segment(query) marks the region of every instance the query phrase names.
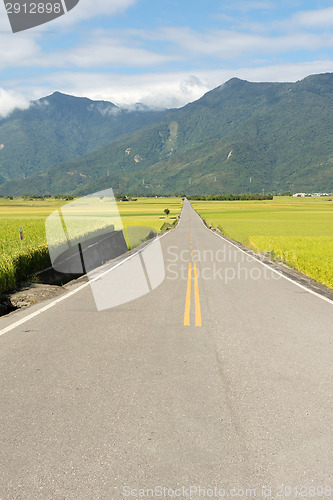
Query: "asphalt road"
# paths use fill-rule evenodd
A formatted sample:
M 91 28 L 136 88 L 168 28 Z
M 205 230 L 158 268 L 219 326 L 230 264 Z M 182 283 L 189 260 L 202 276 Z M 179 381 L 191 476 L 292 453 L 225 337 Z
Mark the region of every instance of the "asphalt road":
M 21 499 L 73 499 L 77 500 L 135 498 L 332 498 L 333 444 L 332 414 L 333 304 L 280 276 L 207 229 L 186 202 L 178 227 L 161 238 L 166 274 L 162 284 L 140 298 L 115 307 L 98 311 L 91 288 L 81 280 L 56 302 L 44 302 L 0 319 L 1 399 L 1 439 L 0 498 L 4 500 Z M 133 273 L 125 286 L 137 286 L 137 276 Z

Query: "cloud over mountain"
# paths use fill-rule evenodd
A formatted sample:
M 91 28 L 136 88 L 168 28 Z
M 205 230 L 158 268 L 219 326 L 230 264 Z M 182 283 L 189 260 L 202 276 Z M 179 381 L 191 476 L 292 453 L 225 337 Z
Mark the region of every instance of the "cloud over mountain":
M 0 117 L 5 118 L 11 114 L 15 109 L 19 109 L 24 110 L 30 108 L 30 103 L 25 97 L 18 93 L 14 91 L 8 91 L 0 87 Z

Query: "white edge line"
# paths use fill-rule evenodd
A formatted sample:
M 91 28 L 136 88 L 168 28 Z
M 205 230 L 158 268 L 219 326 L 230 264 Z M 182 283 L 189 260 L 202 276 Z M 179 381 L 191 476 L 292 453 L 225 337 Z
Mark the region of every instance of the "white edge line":
M 240 248 L 238 246 L 231 242 L 222 235 L 210 230 L 204 222 L 203 218 L 196 212 L 190 203 L 193 210 L 205 228 L 211 233 L 222 239 L 227 243 L 231 245 L 244 254 L 249 256 L 253 259 L 283 278 L 306 291 L 333 305 L 333 300 L 330 299 L 312 290 L 292 279 L 268 265 L 263 262 L 258 258 L 254 256 Z
M 127 261 L 137 255 L 156 241 L 156 239 L 161 239 L 166 235 L 171 233 L 171 231 L 167 231 L 160 235 L 143 248 L 137 251 L 126 258 L 100 274 L 91 279 L 87 282 L 64 295 L 43 307 L 8 326 L 1 330 L 0 331 L 0 336 L 4 335 L 17 327 L 27 322 L 50 309 L 59 303 L 74 295 L 90 285 L 90 283 L 95 281 L 99 279 L 107 274 Z M 179 224 L 180 220 L 179 218 L 178 225 Z M 182 215 L 183 206 L 181 213 Z

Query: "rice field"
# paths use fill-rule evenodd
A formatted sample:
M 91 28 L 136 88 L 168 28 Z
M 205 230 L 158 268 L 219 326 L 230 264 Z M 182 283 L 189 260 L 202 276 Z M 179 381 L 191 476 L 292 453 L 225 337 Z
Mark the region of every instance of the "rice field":
M 50 265 L 50 260 L 46 238 L 45 223 L 48 216 L 60 207 L 65 211 L 65 204 L 64 200 L 50 199 L 40 200 L 8 199 L 0 198 L 0 294 L 15 288 L 18 282 L 34 272 Z M 132 247 L 139 241 L 133 242 L 133 235 L 140 236 L 140 231 L 134 231 L 132 227 L 141 227 L 143 235 L 149 234 L 145 228 L 150 228 L 158 232 L 165 229 L 168 225 L 174 223 L 181 211 L 182 203 L 181 198 L 138 198 L 137 201 L 117 202 L 122 223 L 124 227 L 128 245 Z M 21 242 L 19 238 L 19 227 L 23 228 L 23 249 L 21 249 Z M 164 211 L 167 207 L 170 211 L 167 217 Z
M 333 288 L 333 203 L 332 198 L 309 198 L 276 197 L 269 201 L 238 201 L 234 202 L 210 201 L 198 201 L 192 202 L 193 208 L 204 218 L 206 222 L 214 227 L 219 227 L 223 234 L 237 241 L 259 253 L 268 252 L 273 259 L 280 260 L 319 282 Z

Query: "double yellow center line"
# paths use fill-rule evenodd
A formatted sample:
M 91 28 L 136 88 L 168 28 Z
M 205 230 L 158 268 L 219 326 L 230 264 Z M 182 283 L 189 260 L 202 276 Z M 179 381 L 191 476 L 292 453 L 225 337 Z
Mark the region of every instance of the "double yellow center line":
M 194 291 L 195 313 L 195 326 L 202 326 L 201 308 L 200 301 L 199 288 L 198 279 L 198 275 L 196 263 L 193 263 L 194 285 Z M 184 326 L 190 326 L 191 299 L 192 277 L 192 262 L 190 262 L 188 268 L 187 288 L 186 297 L 184 317 Z M 191 251 L 193 247 L 192 242 L 192 231 L 191 234 Z M 193 252 L 191 252 L 191 257 L 193 257 Z

